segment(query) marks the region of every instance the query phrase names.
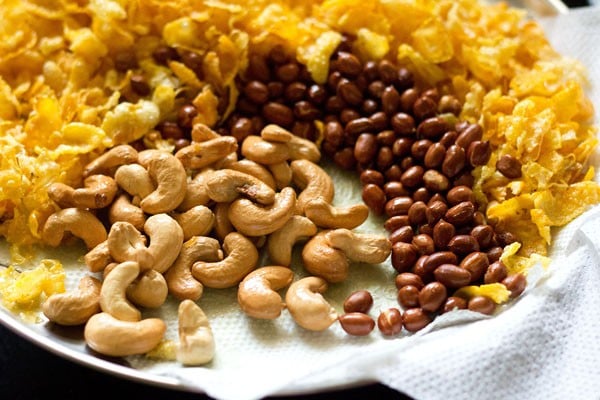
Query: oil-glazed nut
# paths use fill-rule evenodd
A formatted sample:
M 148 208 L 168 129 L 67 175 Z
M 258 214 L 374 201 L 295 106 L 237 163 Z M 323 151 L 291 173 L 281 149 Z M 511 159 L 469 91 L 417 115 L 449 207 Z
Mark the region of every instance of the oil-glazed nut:
M 512 298 L 518 297 L 525 289 L 527 285 L 527 281 L 525 276 L 521 273 L 517 273 L 506 276 L 501 282 L 511 293 L 510 296 Z
M 343 304 L 343 308 L 345 313 L 351 313 L 355 312 L 362 313 L 366 314 L 371 308 L 373 304 L 373 298 L 370 292 L 366 290 L 357 290 L 348 295 L 345 300 Z
M 277 266 L 265 266 L 256 269 L 250 273 L 240 282 L 237 295 L 238 303 L 245 314 L 251 317 L 261 319 L 274 319 L 280 316 L 281 312 L 285 306 L 281 297 L 277 292 L 279 290 L 290 285 L 294 277 L 293 271 L 287 267 Z
M 442 283 L 438 282 L 430 282 L 421 289 L 418 296 L 420 306 L 424 311 L 431 312 L 437 312 L 444 303 L 447 297 L 447 289 Z
M 456 309 L 460 310 L 461 309 L 467 309 L 467 302 L 464 298 L 453 296 L 451 296 L 446 299 L 442 311 L 442 313 L 450 312 Z
M 355 336 L 366 336 L 370 334 L 373 330 L 375 326 L 375 322 L 372 317 L 364 313 L 358 312 L 351 312 L 339 316 L 338 319 L 340 324 L 344 331 L 350 335 Z
M 443 284 L 448 288 L 456 289 L 461 287 L 466 286 L 471 282 L 471 276 L 469 271 L 458 266 L 453 264 L 442 264 L 435 269 L 434 273 L 436 280 Z
M 397 297 L 398 303 L 404 307 L 404 308 L 408 308 L 419 307 L 419 290 L 416 286 L 410 285 L 404 285 L 398 290 Z
M 385 336 L 394 336 L 398 334 L 402 331 L 403 323 L 402 318 L 402 314 L 398 308 L 392 307 L 382 311 L 379 315 L 377 319 L 377 325 L 380 332 Z
M 420 276 L 410 272 L 399 273 L 395 278 L 395 284 L 398 290 L 404 286 L 410 285 L 415 286 L 419 291 L 424 285 L 424 284 Z
M 492 315 L 496 309 L 496 305 L 493 300 L 486 296 L 477 295 L 469 299 L 467 306 L 469 310 L 481 313 L 487 315 Z
M 406 330 L 410 332 L 415 332 L 420 330 L 426 327 L 432 321 L 431 317 L 420 308 L 411 308 L 404 311 L 402 318 L 403 325 Z

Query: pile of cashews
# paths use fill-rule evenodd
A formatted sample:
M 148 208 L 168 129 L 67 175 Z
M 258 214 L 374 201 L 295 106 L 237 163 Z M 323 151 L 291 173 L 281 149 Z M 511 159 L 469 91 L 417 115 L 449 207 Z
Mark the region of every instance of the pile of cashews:
M 236 288 L 239 306 L 250 318 L 275 319 L 286 309 L 298 325 L 312 331 L 326 330 L 338 319 L 338 314 L 323 296 L 329 284 L 346 280 L 351 262 L 376 264 L 384 262 L 392 252 L 388 237 L 354 232 L 368 217 L 368 207 L 362 203 L 341 207 L 333 205 L 334 185 L 332 178 L 318 165 L 321 155 L 317 145 L 276 125 L 267 125 L 258 136 L 249 136 L 239 145 L 234 137 L 220 135 L 204 124 L 193 126 L 191 144 L 174 153 L 156 149 L 137 150 L 126 144 L 115 146 L 88 164 L 83 171 L 83 186 L 77 189 L 61 183 L 51 183 L 47 192 L 59 209 L 44 222 L 41 234 L 44 242 L 51 246 L 60 246 L 68 235 L 81 239 L 88 248 L 83 260 L 91 273 L 100 273 L 101 279 L 88 274 L 81 279 L 78 289 L 50 296 L 41 308 L 49 320 L 61 325 L 84 325 L 84 339 L 90 348 L 104 355 L 123 356 L 148 353 L 164 339 L 167 325 L 160 318 L 143 318 L 140 309 L 160 307 L 170 295 L 179 301 L 176 360 L 185 365 L 200 365 L 212 361 L 215 351 L 215 340 L 206 314 L 197 304 L 205 288 Z M 302 264 L 309 276 L 296 279 L 291 268 L 293 247 L 301 243 Z M 268 252 L 269 265 L 258 266 L 262 249 Z M 278 292 L 286 287 L 285 301 Z

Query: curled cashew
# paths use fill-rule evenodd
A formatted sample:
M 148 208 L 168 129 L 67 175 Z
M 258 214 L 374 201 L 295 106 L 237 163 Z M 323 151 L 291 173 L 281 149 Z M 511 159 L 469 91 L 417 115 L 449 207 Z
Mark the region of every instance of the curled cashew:
M 285 299 L 287 307 L 292 317 L 299 326 L 312 331 L 321 331 L 326 329 L 336 321 L 338 316 L 336 311 L 325 299 L 322 295 L 328 288 L 327 282 L 322 278 L 311 276 L 299 280 L 291 284 L 287 291 Z
M 213 200 L 217 202 L 231 202 L 242 195 L 260 204 L 268 205 L 273 203 L 275 195 L 274 190 L 262 181 L 255 177 L 249 174 L 230 169 L 215 170 L 206 178 L 205 185 L 208 196 Z
M 173 218 L 168 215 L 163 213 L 150 216 L 147 220 L 144 226 L 144 230 L 150 240 L 148 251 L 155 260 L 151 268 L 161 273 L 166 272 L 176 259 L 182 246 L 184 234 L 182 229 L 178 223 Z
M 342 250 L 350 260 L 357 262 L 369 263 L 374 264 L 383 262 L 387 259 L 391 252 L 391 242 L 387 237 L 379 235 L 355 233 L 347 229 L 335 229 L 326 233 L 327 238 L 332 247 Z
M 84 334 L 85 341 L 90 348 L 99 353 L 107 356 L 120 357 L 147 353 L 157 346 L 163 338 L 166 331 L 166 325 L 161 319 L 155 318 L 149 318 L 136 322 L 119 320 L 107 313 L 103 312 L 92 316 L 85 325 Z
M 114 147 L 104 153 L 86 165 L 83 171 L 83 176 L 86 177 L 96 174 L 112 175 L 115 169 L 122 165 L 133 163 L 137 162 L 138 156 L 138 152 L 131 145 L 122 144 Z
M 211 200 L 207 193 L 206 187 L 204 183 L 207 177 L 212 173 L 213 169 L 207 168 L 200 171 L 188 182 L 185 195 L 183 200 L 177 208 L 178 211 L 185 211 L 195 206 L 202 205 L 207 205 Z
M 298 215 L 294 215 L 281 228 L 269 235 L 267 243 L 269 256 L 272 262 L 277 265 L 287 266 L 291 265 L 293 246 L 299 241 L 304 238 L 311 237 L 317 234 L 317 226 L 309 219 L 303 216 Z
M 151 214 L 157 214 L 172 211 L 182 202 L 186 194 L 187 178 L 187 174 L 181 162 L 174 156 L 170 153 L 159 150 L 149 149 L 139 153 L 139 163 L 147 169 L 151 177 L 156 184 L 156 189 L 140 201 L 140 206 L 144 212 Z
M 155 262 L 154 257 L 146 246 L 146 237 L 135 228 L 130 222 L 120 221 L 112 225 L 107 238 L 107 245 L 111 258 L 117 262 L 134 261 L 137 263 L 142 271 L 152 268 Z
M 165 274 L 165 277 L 169 291 L 174 297 L 180 300 L 188 299 L 196 301 L 201 298 L 203 291 L 203 285 L 193 277 L 191 270 L 192 264 L 197 261 L 214 262 L 222 260 L 223 256 L 219 241 L 213 238 L 201 236 L 195 236 L 184 242 L 178 257 L 174 263 Z
M 134 163 L 121 166 L 115 171 L 115 179 L 120 188 L 121 188 L 133 197 L 136 197 L 142 199 L 146 197 L 156 189 L 156 187 L 147 169 L 139 164 Z
M 260 164 L 266 165 L 283 162 L 289 160 L 289 149 L 286 143 L 274 142 L 268 141 L 258 136 L 252 135 L 245 138 L 241 147 L 241 154 L 245 157 Z
M 139 276 L 140 269 L 137 263 L 132 261 L 128 261 L 119 264 L 105 277 L 101 288 L 100 297 L 100 306 L 103 312 L 107 313 L 119 320 L 126 321 L 137 321 L 141 320 L 141 312 L 127 299 L 126 294 L 127 287 Z
M 261 130 L 260 135 L 263 139 L 270 142 L 287 143 L 291 141 L 294 137 L 293 133 L 278 125 L 274 124 L 268 124 Z
M 80 281 L 77 290 L 71 292 L 52 294 L 42 305 L 42 310 L 45 316 L 51 321 L 61 325 L 72 326 L 85 324 L 91 316 L 101 311 L 99 304 L 101 281 L 93 277 L 85 275 Z
M 201 282 L 204 286 L 212 288 L 228 288 L 237 285 L 248 273 L 254 269 L 258 261 L 259 254 L 254 244 L 247 238 L 241 234 L 236 232 L 232 232 L 225 237 L 223 243 L 223 249 L 226 255 L 223 260 L 215 262 L 205 262 L 201 261 L 195 262 L 192 266 L 192 275 Z
M 143 227 L 146 220 L 146 215 L 141 208 L 133 204 L 132 203 L 128 194 L 123 193 L 114 200 L 109 209 L 108 215 L 110 223 L 114 224 L 121 221 L 130 223 L 138 230 L 143 230 Z
M 274 319 L 280 316 L 281 312 L 285 307 L 281 297 L 276 291 L 288 286 L 292 282 L 294 275 L 293 271 L 287 267 L 277 266 L 266 266 L 257 269 L 248 274 L 239 285 L 237 297 L 241 309 L 249 316 L 260 319 Z
M 126 296 L 133 303 L 139 306 L 149 308 L 159 308 L 165 301 L 168 294 L 168 289 L 166 281 L 162 274 L 152 269 L 150 269 L 140 273 L 137 279 L 132 282 L 126 289 Z
M 192 142 L 203 142 L 220 137 L 222 136 L 207 125 L 203 123 L 194 123 L 192 127 L 191 134 L 191 138 Z
M 332 229 L 340 228 L 353 229 L 359 226 L 368 218 L 369 210 L 365 204 L 357 204 L 344 207 L 336 207 L 321 198 L 317 198 L 308 201 L 304 208 L 305 215 L 321 228 Z
M 301 254 L 304 267 L 310 274 L 321 277 L 332 283 L 342 282 L 347 278 L 349 269 L 349 260 L 342 250 L 332 247 L 326 235 L 327 231 L 321 231 L 310 239 L 304 246 Z
M 298 159 L 305 159 L 315 163 L 318 163 L 321 157 L 320 151 L 317 145 L 313 142 L 295 135 L 283 128 L 273 124 L 266 125 L 261 132 L 261 136 L 264 140 L 272 142 L 279 142 L 284 143 L 288 146 L 289 152 L 289 159 L 293 160 Z
M 201 142 L 193 142 L 177 151 L 174 155 L 186 169 L 201 169 L 215 162 L 236 151 L 238 147 L 237 140 L 231 136 L 220 136 Z
M 192 300 L 183 300 L 180 304 L 178 310 L 178 326 L 179 341 L 176 352 L 177 361 L 184 365 L 200 365 L 208 363 L 214 358 L 215 350 L 215 343 L 213 334 L 208 319 L 202 309 Z
M 251 160 L 247 159 L 243 159 L 238 161 L 226 163 L 221 167 L 224 168 L 231 169 L 251 175 L 255 177 L 270 187 L 274 190 L 277 188 L 276 183 L 274 177 L 269 170 L 264 166 Z
M 48 189 L 48 196 L 62 208 L 74 207 L 95 209 L 104 208 L 112 202 L 117 192 L 118 188 L 114 179 L 109 176 L 103 175 L 89 175 L 83 182 L 84 187 L 76 189 L 66 184 L 57 182 L 50 185 Z
M 230 203 L 217 203 L 214 208 L 215 220 L 214 229 L 216 235 L 219 240 L 223 241 L 226 236 L 235 230 L 229 219 L 228 214 Z
M 258 236 L 270 234 L 281 228 L 293 215 L 295 210 L 296 194 L 293 188 L 287 187 L 276 194 L 273 204 L 266 206 L 260 206 L 250 200 L 243 198 L 238 199 L 232 202 L 229 207 L 228 216 L 231 223 L 239 232 L 249 236 Z
M 91 212 L 87 210 L 75 208 L 66 208 L 53 213 L 45 222 L 42 232 L 42 240 L 49 245 L 55 247 L 61 243 L 66 232 L 69 232 L 84 241 L 88 249 L 92 249 L 107 238 L 107 234 L 106 229 L 99 219 Z
M 292 170 L 294 184 L 302 190 L 298 196 L 296 204 L 296 213 L 303 214 L 306 203 L 311 200 L 318 198 L 322 198 L 326 202 L 331 203 L 334 196 L 334 186 L 332 178 L 318 165 L 308 160 L 300 159 L 291 162 L 290 166 Z
M 276 188 L 280 190 L 285 187 L 290 185 L 292 181 L 292 171 L 290 166 L 287 161 L 283 162 L 269 165 L 268 168 L 274 179 L 276 184 Z
M 183 231 L 183 240 L 187 240 L 194 236 L 203 236 L 208 234 L 213 228 L 215 221 L 215 215 L 208 207 L 200 205 L 191 208 L 183 213 L 175 214 L 174 218 L 181 227 Z
M 84 257 L 84 261 L 86 265 L 91 272 L 99 272 L 104 270 L 106 266 L 112 262 L 113 260 L 110 254 L 110 252 L 107 239 L 87 252 Z

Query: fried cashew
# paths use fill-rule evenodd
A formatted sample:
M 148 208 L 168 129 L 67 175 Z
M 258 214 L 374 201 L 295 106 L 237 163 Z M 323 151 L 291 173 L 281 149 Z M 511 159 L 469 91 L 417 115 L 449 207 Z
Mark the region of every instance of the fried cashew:
M 238 146 L 237 141 L 233 136 L 220 136 L 200 142 L 193 142 L 177 151 L 174 155 L 186 169 L 200 169 L 210 165 L 222 159 L 228 155 L 237 151 Z
M 111 225 L 120 222 L 127 222 L 133 225 L 136 229 L 140 231 L 142 230 L 146 220 L 146 215 L 142 209 L 132 203 L 128 194 L 123 193 L 117 197 L 110 206 L 108 215 Z
M 328 231 L 321 231 L 310 239 L 303 247 L 301 255 L 304 268 L 311 274 L 323 278 L 329 282 L 334 283 L 342 282 L 347 278 L 349 270 L 349 261 L 343 251 L 332 247 L 326 235 Z
M 323 279 L 318 277 L 310 276 L 298 280 L 290 285 L 287 291 L 285 299 L 287 308 L 295 322 L 302 327 L 308 330 L 315 331 L 323 331 L 333 324 L 337 319 L 338 315 L 336 311 L 327 301 L 322 295 L 328 288 L 327 282 Z
M 278 125 L 270 124 L 264 127 L 261 132 L 261 136 L 265 141 L 285 143 L 288 147 L 289 155 L 289 160 L 305 159 L 315 163 L 318 163 L 321 157 L 320 151 L 317 145 L 313 142 L 295 135 Z
M 101 288 L 100 297 L 100 306 L 103 312 L 109 314 L 119 320 L 124 321 L 141 321 L 141 313 L 127 298 L 126 293 L 128 286 L 139 276 L 140 270 L 139 266 L 136 262 L 128 261 L 119 264 L 112 269 L 109 274 L 105 277 Z
M 85 275 L 79 282 L 78 289 L 70 292 L 53 294 L 42 304 L 42 310 L 45 316 L 51 321 L 60 325 L 72 326 L 85 324 L 91 316 L 101 311 L 99 302 L 102 283 L 101 281 L 91 276 Z
M 183 200 L 177 208 L 177 211 L 181 212 L 186 211 L 195 206 L 202 205 L 208 205 L 211 200 L 208 195 L 206 187 L 204 183 L 207 177 L 212 173 L 213 169 L 211 168 L 207 168 L 196 173 L 192 179 L 188 182 L 185 195 Z
M 66 184 L 57 182 L 50 185 L 48 189 L 48 196 L 62 208 L 66 208 L 75 207 L 80 208 L 99 209 L 108 206 L 113 200 L 118 190 L 117 184 L 114 179 L 109 176 L 103 175 L 91 175 L 84 179 L 83 188 L 74 188 Z
M 131 302 L 138 306 L 148 308 L 158 308 L 165 302 L 168 294 L 168 287 L 164 276 L 160 273 L 152 269 L 150 269 L 140 273 L 140 275 L 126 288 L 126 296 Z
M 241 282 L 244 277 L 255 268 L 258 261 L 259 254 L 257 249 L 250 239 L 237 232 L 231 232 L 223 239 L 223 249 L 226 255 L 223 260 L 215 262 L 207 262 L 201 261 L 195 262 L 192 266 L 192 275 L 201 282 L 204 286 L 212 288 L 227 288 L 235 286 Z
M 181 162 L 172 154 L 161 150 L 150 149 L 140 152 L 138 157 L 139 163 L 147 169 L 150 176 L 156 184 L 156 189 L 140 201 L 140 206 L 144 212 L 151 214 L 158 214 L 172 211 L 182 202 L 186 194 L 187 180 L 187 174 Z
M 100 174 L 112 176 L 117 168 L 122 165 L 136 163 L 138 159 L 138 152 L 131 145 L 123 144 L 114 147 L 104 153 L 86 165 L 83 170 L 83 177 L 87 177 L 91 175 Z
M 183 244 L 183 239 L 184 235 L 183 230 L 177 222 L 167 214 L 161 213 L 149 217 L 144 226 L 144 231 L 149 238 L 149 242 L 148 251 L 154 260 L 152 268 L 160 273 L 166 272 L 176 259 Z
M 301 191 L 297 196 L 296 207 L 296 214 L 303 214 L 306 204 L 311 200 L 321 198 L 326 202 L 331 203 L 334 197 L 334 184 L 332 178 L 317 164 L 308 160 L 300 159 L 291 162 L 290 165 L 293 174 L 292 178 L 294 183 Z
M 200 365 L 208 363 L 214 358 L 215 352 L 215 343 L 214 336 L 207 317 L 201 308 L 191 300 L 183 300 L 180 304 L 178 310 L 178 326 L 179 342 L 176 351 L 176 358 L 182 365 Z
M 204 236 L 212 231 L 215 221 L 215 216 L 211 209 L 205 206 L 197 205 L 184 212 L 175 214 L 173 217 L 182 228 L 184 240 L 188 240 L 194 236 Z
M 180 252 L 174 263 L 165 274 L 165 277 L 169 291 L 174 297 L 180 300 L 188 299 L 196 301 L 200 299 L 203 293 L 203 284 L 194 278 L 191 272 L 192 265 L 197 261 L 212 262 L 216 262 L 223 259 L 223 255 L 219 241 L 213 238 L 202 236 L 195 236 L 184 242 Z
M 355 233 L 348 229 L 333 229 L 326 233 L 327 238 L 332 247 L 342 250 L 351 261 L 373 264 L 382 263 L 387 259 L 391 252 L 392 244 L 388 238 L 380 235 L 372 234 Z
M 356 204 L 344 207 L 337 207 L 321 198 L 317 198 L 308 201 L 304 208 L 305 215 L 317 225 L 321 228 L 330 229 L 342 228 L 349 229 L 353 229 L 361 225 L 368 218 L 369 212 L 369 208 L 364 204 Z
M 214 208 L 215 220 L 214 229 L 217 237 L 221 242 L 230 233 L 234 231 L 234 228 L 229 219 L 228 214 L 230 203 L 217 203 Z
M 153 181 L 148 170 L 139 164 L 127 164 L 119 167 L 115 173 L 115 180 L 120 188 L 122 189 L 134 198 L 143 199 L 152 193 L 157 188 Z
M 256 236 L 267 235 L 274 232 L 282 227 L 293 215 L 295 210 L 296 194 L 293 188 L 286 187 L 276 194 L 273 204 L 266 206 L 261 206 L 243 197 L 232 202 L 229 207 L 228 214 L 229 221 L 239 232 L 248 236 Z
M 84 262 L 88 268 L 92 272 L 100 272 L 104 270 L 109 263 L 113 262 L 113 260 L 108 247 L 108 242 L 109 241 L 105 240 L 87 252 L 84 257 Z
M 111 258 L 118 262 L 133 261 L 137 263 L 142 271 L 152 268 L 155 262 L 154 256 L 149 250 L 146 245 L 146 237 L 129 222 L 119 221 L 112 225 L 107 238 L 107 245 Z
M 232 162 L 224 163 L 221 168 L 234 170 L 245 173 L 251 175 L 255 177 L 267 185 L 274 190 L 277 189 L 276 180 L 268 168 L 258 163 L 248 159 L 243 159 Z
M 264 266 L 253 271 L 246 276 L 239 285 L 237 296 L 238 302 L 244 313 L 251 317 L 259 319 L 275 319 L 281 315 L 281 311 L 285 308 L 285 304 L 277 291 L 290 285 L 294 277 L 293 271 L 287 267 L 279 266 Z
M 55 247 L 60 245 L 66 233 L 68 232 L 84 241 L 88 249 L 91 249 L 107 239 L 107 234 L 106 229 L 100 220 L 91 212 L 87 210 L 75 208 L 66 208 L 53 213 L 46 221 L 42 230 L 42 240 L 49 245 Z
M 257 178 L 249 174 L 230 169 L 214 170 L 206 179 L 205 184 L 208 196 L 216 202 L 230 202 L 242 196 L 260 204 L 269 205 L 274 202 L 275 195 L 275 191 L 265 183 Z
M 258 136 L 252 135 L 247 137 L 246 137 L 242 143 L 241 150 L 241 154 L 248 159 L 249 159 L 263 165 L 267 165 L 274 164 L 286 161 L 289 159 L 289 149 L 286 143 L 274 142 L 265 140 Z
M 292 261 L 292 253 L 294 245 L 301 240 L 307 238 L 311 237 L 317 234 L 318 228 L 311 220 L 306 217 L 298 215 L 294 215 L 279 229 L 269 235 L 267 242 L 267 247 L 270 260 L 274 265 L 290 266 Z
M 270 172 L 274 179 L 277 189 L 281 190 L 285 187 L 290 185 L 292 181 L 292 171 L 290 166 L 287 161 L 283 162 L 269 165 L 268 168 Z
M 84 334 L 84 338 L 86 343 L 90 348 L 99 353 L 107 356 L 120 357 L 142 354 L 149 352 L 159 344 L 163 338 L 166 331 L 166 325 L 161 319 L 155 318 L 149 318 L 138 321 L 125 321 L 119 320 L 105 312 L 93 315 L 85 325 Z

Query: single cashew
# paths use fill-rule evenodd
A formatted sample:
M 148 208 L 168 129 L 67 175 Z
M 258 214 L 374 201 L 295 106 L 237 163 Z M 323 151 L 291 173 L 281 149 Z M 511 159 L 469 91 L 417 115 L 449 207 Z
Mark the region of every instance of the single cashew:
M 137 263 L 132 261 L 128 261 L 119 264 L 105 277 L 101 288 L 100 297 L 100 306 L 103 312 L 107 313 L 120 320 L 125 321 L 137 321 L 141 320 L 141 312 L 127 299 L 126 294 L 127 287 L 139 276 L 140 269 Z
M 170 293 L 176 298 L 180 300 L 188 299 L 196 301 L 200 299 L 203 293 L 203 285 L 193 277 L 191 270 L 192 264 L 197 261 L 214 262 L 219 261 L 223 259 L 223 254 L 221 250 L 219 241 L 213 238 L 201 236 L 195 236 L 184 242 L 180 252 L 175 262 L 168 270 L 165 274 L 167 285 Z
M 143 227 L 146 220 L 146 215 L 140 207 L 133 205 L 128 194 L 123 193 L 114 200 L 109 209 L 108 215 L 111 225 L 117 222 L 127 222 L 133 225 L 139 231 L 143 230 Z
M 286 143 L 290 142 L 293 138 L 294 134 L 282 127 L 278 125 L 274 124 L 268 124 L 260 131 L 260 136 L 265 140 L 271 142 Z
M 47 220 L 44 225 L 42 232 L 42 240 L 50 246 L 57 247 L 61 243 L 66 232 L 69 232 L 84 241 L 88 249 L 91 249 L 107 239 L 107 234 L 106 229 L 100 220 L 91 212 L 87 210 L 75 208 L 66 208 L 53 213 Z
M 93 277 L 85 275 L 80 281 L 77 290 L 69 292 L 53 294 L 42 304 L 42 310 L 45 316 L 51 321 L 61 325 L 72 326 L 85 324 L 91 316 L 101 311 L 99 301 L 100 295 L 101 281 Z
M 209 208 L 205 206 L 200 205 L 191 208 L 183 213 L 175 214 L 174 218 L 181 227 L 183 232 L 183 240 L 187 240 L 194 236 L 205 236 L 212 230 L 215 222 L 215 216 Z
M 209 197 L 216 202 L 230 202 L 241 196 L 244 196 L 260 204 L 268 205 L 273 203 L 275 195 L 274 190 L 262 181 L 249 174 L 229 169 L 214 170 L 205 180 L 205 186 Z
M 248 274 L 239 285 L 237 297 L 241 309 L 250 317 L 261 319 L 274 319 L 280 316 L 281 312 L 285 307 L 282 299 L 277 291 L 290 285 L 294 277 L 293 271 L 287 267 L 277 266 L 266 266 L 257 269 Z
M 162 274 L 152 269 L 150 269 L 140 273 L 140 275 L 126 288 L 126 296 L 133 303 L 141 307 L 152 308 L 157 308 L 164 304 L 168 294 L 168 289 L 166 281 Z
M 347 229 L 334 229 L 326 233 L 326 237 L 332 247 L 342 250 L 351 261 L 374 264 L 383 262 L 387 259 L 391 252 L 392 244 L 388 238 L 380 235 L 355 233 Z
M 94 315 L 89 319 L 85 326 L 84 333 L 84 338 L 86 343 L 90 348 L 99 353 L 107 356 L 120 357 L 147 353 L 157 346 L 163 338 L 166 331 L 166 325 L 161 319 L 155 318 L 150 318 L 135 322 L 119 320 L 107 313 L 103 312 Z
M 298 215 L 294 215 L 281 228 L 269 235 L 267 240 L 268 252 L 271 262 L 277 265 L 290 266 L 292 261 L 292 256 L 293 246 L 302 239 L 311 237 L 317 234 L 317 226 L 309 219 L 303 216 Z
M 334 283 L 342 282 L 347 278 L 349 269 L 349 260 L 343 251 L 332 247 L 326 235 L 327 231 L 321 231 L 310 239 L 304 246 L 301 255 L 304 267 L 310 274 L 323 278 L 329 282 Z
M 203 142 L 193 142 L 177 151 L 174 155 L 186 169 L 200 169 L 220 160 L 230 154 L 237 151 L 238 146 L 237 141 L 233 136 L 220 136 Z
M 276 194 L 274 204 L 267 206 L 260 206 L 248 199 L 242 198 L 236 200 L 231 203 L 229 207 L 228 216 L 231 223 L 239 232 L 248 236 L 256 236 L 267 235 L 279 229 L 294 215 L 296 198 L 296 194 L 293 188 L 287 187 Z
M 369 212 L 368 206 L 362 203 L 343 207 L 336 207 L 321 198 L 317 198 L 308 201 L 305 205 L 304 209 L 305 215 L 321 228 L 330 229 L 342 228 L 353 229 L 361 225 L 368 218 Z
M 203 142 L 220 137 L 222 136 L 207 125 L 203 123 L 194 123 L 192 127 L 191 134 L 191 142 Z
M 292 317 L 299 326 L 312 331 L 323 331 L 333 324 L 337 319 L 338 315 L 336 311 L 325 299 L 322 295 L 328 288 L 327 282 L 323 279 L 318 277 L 310 276 L 301 279 L 291 284 L 287 291 L 285 299 L 287 307 Z
M 222 169 L 229 168 L 228 166 L 238 161 L 238 156 L 237 152 L 233 152 L 211 164 L 211 167 L 216 170 Z
M 76 189 L 66 184 L 57 182 L 50 185 L 48 189 L 48 196 L 62 208 L 68 208 L 72 207 L 97 209 L 106 207 L 112 202 L 117 192 L 118 188 L 114 179 L 109 176 L 103 175 L 91 175 L 84 179 L 83 186 L 85 187 Z
M 313 142 L 295 135 L 278 125 L 270 124 L 265 126 L 261 132 L 261 137 L 265 140 L 271 142 L 277 142 L 284 143 L 288 146 L 289 152 L 289 159 L 293 160 L 300 159 L 305 159 L 313 162 L 318 163 L 321 157 L 320 151 L 317 145 Z
M 101 155 L 86 165 L 83 170 L 83 177 L 87 177 L 96 174 L 113 175 L 115 169 L 122 165 L 129 164 L 137 162 L 138 156 L 138 152 L 131 145 L 121 144 L 123 145 L 118 145 L 105 152 Z
M 208 363 L 214 358 L 215 350 L 215 343 L 213 334 L 208 319 L 202 309 L 192 300 L 183 300 L 180 304 L 178 310 L 178 324 L 179 342 L 177 347 L 176 354 L 177 361 L 184 365 L 200 365 Z
M 150 240 L 148 250 L 154 260 L 153 269 L 161 273 L 166 272 L 176 259 L 182 246 L 184 234 L 182 229 L 178 223 L 173 218 L 166 214 L 156 214 L 148 218 L 144 226 L 144 230 Z
M 84 257 L 84 261 L 86 265 L 91 272 L 99 272 L 104 270 L 107 265 L 113 261 L 110 252 L 108 245 L 108 241 L 105 240 L 87 252 Z
M 182 202 L 186 194 L 187 178 L 187 174 L 181 162 L 171 154 L 165 151 L 150 149 L 139 153 L 139 163 L 147 169 L 151 177 L 157 186 L 155 190 L 140 201 L 140 206 L 144 212 L 151 214 L 157 214 L 172 211 Z
M 133 197 L 137 197 L 141 199 L 146 197 L 156 190 L 156 187 L 147 169 L 140 165 L 135 163 L 121 166 L 115 171 L 115 179 L 119 187 L 121 188 Z
M 229 219 L 228 214 L 230 203 L 217 203 L 214 208 L 215 220 L 214 228 L 216 236 L 219 240 L 223 241 L 226 236 L 235 230 Z
M 212 173 L 213 169 L 207 168 L 198 172 L 187 185 L 186 192 L 183 200 L 177 208 L 178 212 L 186 211 L 195 206 L 202 205 L 208 205 L 211 200 L 208 194 L 204 183 L 207 177 Z
M 318 165 L 308 160 L 298 159 L 289 163 L 293 173 L 293 181 L 296 186 L 302 190 L 298 195 L 296 205 L 296 213 L 303 214 L 306 203 L 312 199 L 321 198 L 331 204 L 334 196 L 334 186 L 332 178 Z
M 236 232 L 232 232 L 225 237 L 223 241 L 223 249 L 226 255 L 223 260 L 216 262 L 205 262 L 201 261 L 195 262 L 192 266 L 192 275 L 201 282 L 204 286 L 212 288 L 228 288 L 237 285 L 248 273 L 254 269 L 258 261 L 259 254 L 254 244 L 247 238 L 241 234 Z
M 283 162 L 269 165 L 268 168 L 274 179 L 276 184 L 276 188 L 280 190 L 287 186 L 291 185 L 292 179 L 292 171 L 290 166 L 287 161 Z
M 243 159 L 238 161 L 227 163 L 222 166 L 222 168 L 230 169 L 245 173 L 251 175 L 255 177 L 267 185 L 274 190 L 277 188 L 275 179 L 271 173 L 266 167 L 251 160 L 247 159 Z
M 283 162 L 289 160 L 289 149 L 286 143 L 274 142 L 267 141 L 258 136 L 252 135 L 245 138 L 241 147 L 241 154 L 245 157 L 260 164 L 266 165 Z
M 152 268 L 155 263 L 154 255 L 150 252 L 146 245 L 146 237 L 134 227 L 130 222 L 120 221 L 112 225 L 107 238 L 107 245 L 111 258 L 118 262 L 133 261 L 137 263 L 142 271 Z

